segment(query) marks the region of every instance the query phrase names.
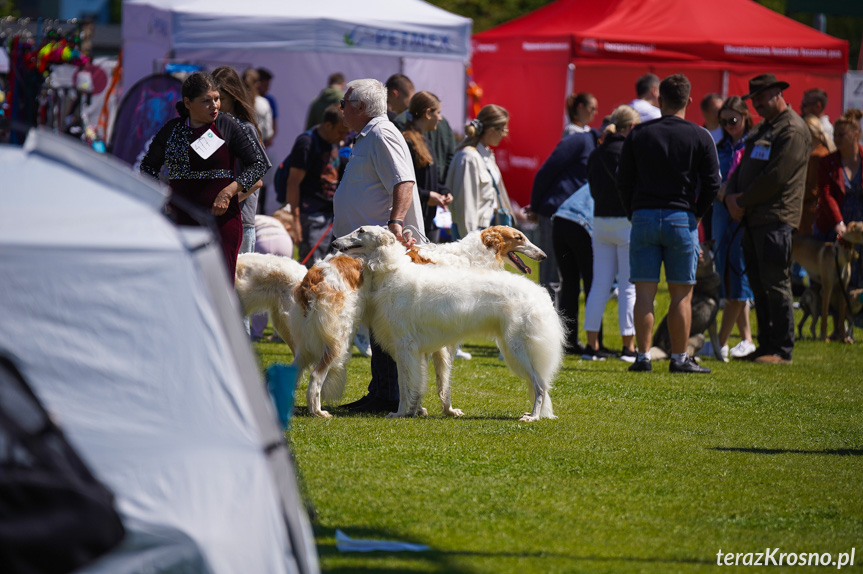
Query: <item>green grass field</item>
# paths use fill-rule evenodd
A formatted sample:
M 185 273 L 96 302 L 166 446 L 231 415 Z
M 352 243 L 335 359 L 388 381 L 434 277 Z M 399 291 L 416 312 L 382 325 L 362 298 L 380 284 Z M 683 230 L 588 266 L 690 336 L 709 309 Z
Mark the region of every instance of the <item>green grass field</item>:
M 863 562 L 863 359 L 858 346 L 805 340 L 796 345 L 793 365 L 773 366 L 705 359 L 711 375 L 670 375 L 665 362 L 656 362 L 653 373 L 628 373 L 624 361 L 590 362 L 567 356 L 552 393 L 557 420 L 527 424 L 516 421 L 531 406 L 527 387 L 499 361 L 494 343 L 476 340 L 463 345 L 474 360 L 456 362 L 453 372 L 453 405 L 465 411 L 463 419 L 443 418 L 433 386 L 426 399 L 428 418 L 401 420 L 335 411 L 333 420 L 310 418 L 305 411 L 305 381 L 296 393 L 302 412 L 292 420 L 289 435 L 305 495 L 316 513 L 313 521 L 322 567 L 327 572 L 549 573 L 554 572 L 693 572 L 717 569 L 717 552 L 755 553 L 778 547 L 780 552 L 833 553 L 833 558 L 856 547 L 855 572 Z M 418 553 L 340 553 L 334 544 L 336 528 L 355 538 L 389 539 L 427 544 L 432 550 Z M 369 360 L 353 351 L 344 403 L 363 396 L 370 377 Z M 285 344 L 255 343 L 262 367 L 292 360 Z M 619 349 L 614 299 L 605 312 L 606 346 Z M 721 569 L 735 571 L 794 571 L 807 568 L 773 567 Z M 668 299 L 661 286 L 656 318 L 664 316 Z

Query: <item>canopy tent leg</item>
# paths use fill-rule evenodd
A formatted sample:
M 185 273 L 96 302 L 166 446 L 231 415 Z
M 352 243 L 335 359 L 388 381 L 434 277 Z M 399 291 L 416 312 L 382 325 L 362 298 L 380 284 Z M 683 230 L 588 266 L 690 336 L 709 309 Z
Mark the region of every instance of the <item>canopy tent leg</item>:
M 574 63 L 569 63 L 567 66 L 567 71 L 565 87 L 564 102 L 574 90 L 574 76 L 576 67 Z M 569 121 L 567 110 L 564 109 L 562 130 L 568 125 Z

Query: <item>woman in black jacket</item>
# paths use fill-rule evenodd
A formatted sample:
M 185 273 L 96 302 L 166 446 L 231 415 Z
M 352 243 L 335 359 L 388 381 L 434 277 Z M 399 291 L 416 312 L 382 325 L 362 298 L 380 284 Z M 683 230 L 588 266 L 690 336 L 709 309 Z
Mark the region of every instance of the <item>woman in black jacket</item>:
M 615 276 L 617 276 L 619 288 L 618 303 L 618 322 L 623 341 L 623 347 L 620 358 L 628 362 L 635 362 L 633 309 L 635 300 L 635 287 L 629 280 L 629 256 L 630 224 L 618 193 L 615 179 L 618 163 L 625 138 L 634 125 L 640 123 L 640 116 L 632 107 L 624 105 L 614 109 L 602 144 L 592 153 L 588 161 L 588 179 L 595 204 L 593 228 L 593 283 L 585 305 L 584 327 L 587 334 L 588 344 L 583 358 L 594 360 L 604 359 L 609 355 L 599 350 L 598 334 Z

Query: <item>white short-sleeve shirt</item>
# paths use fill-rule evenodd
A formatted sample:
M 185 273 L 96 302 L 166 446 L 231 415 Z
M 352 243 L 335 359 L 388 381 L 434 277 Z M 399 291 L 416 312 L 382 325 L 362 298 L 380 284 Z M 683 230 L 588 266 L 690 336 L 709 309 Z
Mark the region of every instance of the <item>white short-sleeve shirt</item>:
M 397 184 L 407 181 L 417 182 L 409 150 L 404 138 L 395 125 L 384 116 L 378 116 L 370 120 L 357 137 L 347 167 L 333 198 L 334 215 L 333 234 L 336 238 L 345 235 L 364 225 L 378 225 L 385 226 L 390 217 L 393 189 Z M 414 184 L 412 203 L 405 217 L 405 227 L 412 225 L 422 233 L 424 225 L 417 188 Z
M 635 109 L 639 113 L 642 123 L 661 117 L 661 112 L 659 108 L 644 100 L 636 98 L 629 105 Z

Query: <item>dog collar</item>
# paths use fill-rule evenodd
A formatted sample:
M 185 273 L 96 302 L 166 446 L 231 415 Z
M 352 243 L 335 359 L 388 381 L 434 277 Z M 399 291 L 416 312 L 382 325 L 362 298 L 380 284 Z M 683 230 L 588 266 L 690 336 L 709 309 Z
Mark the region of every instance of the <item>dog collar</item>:
M 836 243 L 842 247 L 846 249 L 853 249 L 854 245 L 854 244 L 840 236 L 837 236 Z

